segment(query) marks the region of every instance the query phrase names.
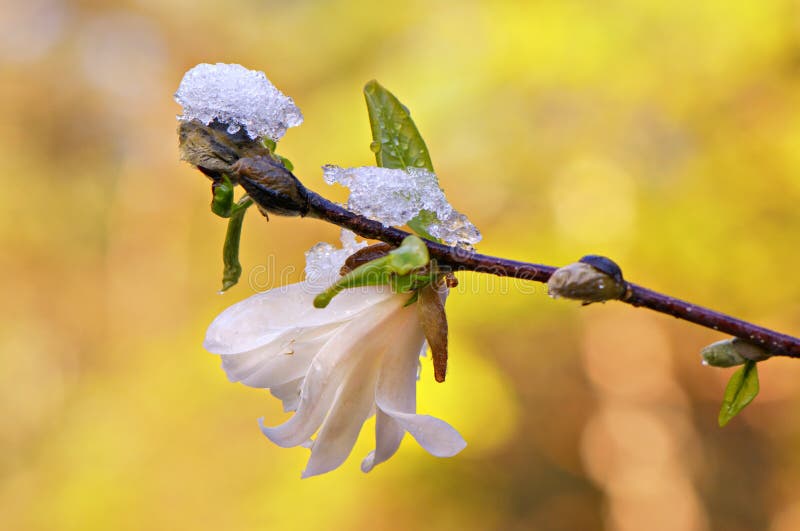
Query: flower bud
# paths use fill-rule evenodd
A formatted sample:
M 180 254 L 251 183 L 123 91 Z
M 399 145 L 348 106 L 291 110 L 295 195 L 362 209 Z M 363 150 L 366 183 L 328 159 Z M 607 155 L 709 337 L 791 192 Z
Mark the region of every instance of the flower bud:
M 612 260 L 606 257 L 599 255 L 585 255 L 578 261 L 592 266 L 596 269 L 612 277 L 618 284 L 624 284 L 624 281 L 620 267 Z
M 243 131 L 233 134 L 227 133 L 226 126 L 217 122 L 213 122 L 208 126 L 196 121 L 180 122 L 178 131 L 181 159 L 188 162 L 196 167 L 215 182 L 220 180 L 222 174 L 227 174 L 236 185 L 235 176 L 232 166 L 239 159 L 245 157 L 270 156 L 269 150 L 258 140 L 250 139 Z
M 580 300 L 587 303 L 618 299 L 623 296 L 626 290 L 626 285 L 620 269 L 614 262 L 607 258 L 594 255 L 589 255 L 577 262 L 558 269 L 553 273 L 548 282 L 548 290 L 551 297 L 556 298 L 562 297 L 572 299 Z
M 707 346 L 701 350 L 702 364 L 715 367 L 730 367 L 744 364 L 747 360 L 756 362 L 764 360 L 772 356 L 767 351 L 755 345 L 737 337 L 718 341 Z
M 269 213 L 285 216 L 305 216 L 309 210 L 307 191 L 297 178 L 283 166 L 267 157 L 260 156 L 253 158 L 240 158 L 231 168 L 238 177 L 241 185 L 267 218 Z

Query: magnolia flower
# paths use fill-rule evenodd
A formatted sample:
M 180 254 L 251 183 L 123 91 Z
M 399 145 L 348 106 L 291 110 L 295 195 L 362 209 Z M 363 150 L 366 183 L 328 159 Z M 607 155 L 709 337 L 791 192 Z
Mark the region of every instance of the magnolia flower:
M 361 467 L 365 473 L 395 454 L 405 433 L 410 433 L 431 455 L 448 458 L 461 451 L 467 444 L 456 430 L 440 419 L 416 413 L 416 385 L 420 355 L 424 354 L 425 339 L 415 304 L 406 306 L 411 294 L 393 293 L 388 286 L 375 286 L 343 291 L 324 309 L 314 308 L 313 301 L 320 288 L 307 281 L 257 294 L 225 310 L 209 327 L 204 345 L 207 350 L 221 356 L 223 368 L 231 381 L 259 388 L 269 388 L 272 394 L 283 402 L 284 410 L 296 412 L 289 420 L 276 427 L 267 427 L 259 420 L 262 431 L 275 444 L 285 447 L 304 446 L 311 448 L 311 455 L 302 477 L 309 477 L 330 471 L 342 464 L 351 452 L 364 422 L 374 414 L 376 418 L 375 449 L 363 461 Z

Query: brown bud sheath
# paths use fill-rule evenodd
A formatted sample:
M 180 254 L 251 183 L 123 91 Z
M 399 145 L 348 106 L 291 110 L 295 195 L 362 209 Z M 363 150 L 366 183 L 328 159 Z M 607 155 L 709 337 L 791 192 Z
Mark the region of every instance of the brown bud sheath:
M 610 274 L 588 263 L 581 261 L 563 267 L 555 271 L 551 276 L 547 284 L 550 296 L 556 298 L 561 297 L 580 300 L 585 303 L 600 302 L 617 299 L 623 296 L 626 290 L 626 283 L 622 279 L 621 272 Z
M 253 158 L 241 158 L 232 167 L 241 185 L 257 205 L 265 216 L 269 213 L 285 216 L 305 216 L 309 210 L 307 191 L 296 177 L 282 165 L 266 157 L 257 157 Z
M 227 133 L 225 125 L 214 122 L 208 126 L 196 121 L 180 122 L 178 131 L 181 159 L 197 167 L 206 175 L 214 181 L 220 180 L 222 174 L 226 174 L 235 182 L 236 177 L 231 166 L 239 159 L 245 157 L 269 157 L 269 151 L 257 140 L 252 140 L 242 132 L 232 135 Z
M 393 247 L 386 243 L 380 242 L 360 249 L 347 258 L 340 270 L 340 275 L 344 275 L 364 264 L 387 255 L 393 248 Z
M 448 351 L 448 326 L 442 297 L 439 291 L 440 287 L 435 283 L 431 283 L 420 289 L 417 304 L 418 312 L 422 328 L 431 350 L 433 363 L 435 380 L 440 383 L 445 381 L 447 369 Z

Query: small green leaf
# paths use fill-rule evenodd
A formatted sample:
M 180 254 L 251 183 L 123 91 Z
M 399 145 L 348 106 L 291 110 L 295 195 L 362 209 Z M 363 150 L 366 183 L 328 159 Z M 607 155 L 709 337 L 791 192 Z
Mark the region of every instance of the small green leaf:
M 271 139 L 266 137 L 262 137 L 261 140 L 262 145 L 274 156 L 280 160 L 280 161 L 290 172 L 294 170 L 293 163 L 287 158 L 277 154 L 276 151 L 277 145 L 275 141 Z
M 280 161 L 288 171 L 292 172 L 294 170 L 294 166 L 292 162 L 287 158 L 280 155 L 275 154 L 275 155 Z
M 415 124 L 411 118 L 408 110 L 395 96 L 373 79 L 365 85 L 364 91 L 373 138 L 370 148 L 375 154 L 376 162 L 379 167 L 404 170 L 409 167 L 424 168 L 433 173 L 434 171 L 427 147 Z M 428 233 L 427 228 L 436 218 L 432 212 L 424 211 L 407 223 L 415 232 L 433 241 L 440 241 Z
M 391 272 L 389 268 L 389 257 L 385 256 L 361 265 L 343 276 L 335 283 L 323 292 L 316 296 L 313 303 L 316 308 L 323 308 L 327 307 L 331 300 L 343 290 L 366 286 L 381 285 L 389 284 Z
M 273 140 L 267 137 L 262 137 L 261 140 L 262 145 L 267 148 L 270 152 L 274 154 L 276 149 L 276 142 Z
M 229 219 L 223 249 L 223 263 L 224 265 L 222 283 L 222 292 L 226 291 L 237 283 L 241 275 L 242 269 L 239 259 L 239 250 L 243 220 L 247 210 L 253 203 L 251 197 L 245 196 L 230 211 Z
M 377 165 L 384 168 L 405 169 L 409 167 L 425 168 L 434 173 L 434 171 L 427 147 L 411 117 L 408 111 L 393 94 L 380 85 L 377 81 L 373 80 L 365 84 L 364 91 L 372 131 L 373 141 L 372 148 L 375 152 Z
M 426 245 L 421 239 L 413 235 L 409 235 L 402 241 L 400 246 L 388 253 L 389 265 L 391 271 L 400 275 L 406 275 L 415 269 L 425 266 L 429 261 L 429 253 Z
M 747 360 L 743 367 L 737 370 L 732 376 L 727 385 L 725 392 L 721 409 L 718 418 L 718 422 L 720 427 L 724 426 L 734 417 L 739 413 L 755 398 L 759 391 L 759 384 L 756 361 Z
M 425 243 L 417 236 L 411 235 L 406 237 L 398 248 L 391 251 L 386 255 L 361 265 L 346 274 L 314 299 L 314 307 L 323 308 L 327 306 L 335 296 L 345 289 L 376 285 L 392 285 L 395 292 L 404 292 L 411 291 L 423 280 L 430 282 L 431 275 L 417 275 L 411 274 L 413 270 L 423 267 L 429 263 L 429 254 Z
M 211 207 L 212 212 L 218 216 L 225 218 L 230 217 L 233 206 L 234 187 L 228 176 L 223 174 L 221 183 L 215 184 L 213 197 Z

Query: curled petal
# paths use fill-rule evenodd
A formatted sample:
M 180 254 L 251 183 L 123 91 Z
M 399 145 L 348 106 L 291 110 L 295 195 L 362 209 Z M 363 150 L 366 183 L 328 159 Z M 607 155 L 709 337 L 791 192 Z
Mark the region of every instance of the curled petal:
M 283 406 L 284 412 L 288 412 L 296 410 L 300 400 L 300 394 L 303 381 L 303 378 L 299 378 L 277 386 L 273 386 L 270 390 L 271 394 L 283 402 Z
M 343 293 L 338 297 L 325 309 L 313 308 L 313 300 L 316 294 L 314 288 L 305 281 L 255 295 L 226 309 L 209 326 L 204 343 L 204 348 L 210 352 L 221 355 L 247 352 L 277 340 L 288 330 L 311 328 L 345 322 L 378 303 L 392 297 L 390 290 L 366 289 Z
M 389 409 L 413 414 L 416 410 L 416 379 L 420 347 L 425 341 L 422 330 L 414 316 L 415 309 L 410 307 L 406 309 L 406 322 L 398 330 L 400 337 L 385 354 L 378 381 L 376 392 L 376 400 L 381 402 Z M 374 466 L 387 460 L 395 454 L 399 447 L 405 432 L 404 427 L 392 417 L 379 408 L 376 414 L 376 449 L 362 461 L 361 470 L 368 473 Z
M 466 446 L 466 442 L 454 428 L 442 420 L 426 415 L 416 415 L 416 379 L 419 347 L 424 341 L 423 333 L 418 322 L 412 319 L 403 341 L 398 342 L 396 347 L 386 354 L 379 379 L 375 402 L 380 411 L 388 417 L 402 429 L 409 432 L 423 448 L 433 455 L 439 457 L 450 457 L 460 452 Z M 389 458 L 397 450 L 396 430 L 388 420 L 384 423 L 384 430 L 375 433 L 379 440 L 381 436 L 386 437 L 386 441 L 378 440 L 372 461 L 363 463 L 362 468 L 366 465 L 373 466 Z
M 375 331 L 403 305 L 403 298 L 394 298 L 373 307 L 370 311 L 370 319 L 354 319 L 337 331 L 322 348 L 311 364 L 302 387 L 300 403 L 294 416 L 282 425 L 272 428 L 262 427 L 262 432 L 276 444 L 286 447 L 295 446 L 307 440 L 318 429 L 330 407 L 337 392 L 351 368 L 365 358 L 374 355 L 381 347 L 382 337 Z
M 436 457 L 451 457 L 457 454 L 466 447 L 466 443 L 459 433 L 447 423 L 432 416 L 412 414 L 388 409 L 378 402 L 378 407 L 385 413 L 393 418 L 404 430 L 409 432 L 424 449 Z
M 333 470 L 342 464 L 351 452 L 364 422 L 371 414 L 374 403 L 375 387 L 380 356 L 376 356 L 370 359 L 364 359 L 362 363 L 354 367 L 336 398 L 335 402 L 316 439 L 312 448 L 312 453 L 302 477 L 306 478 Z
M 279 350 L 271 347 L 275 345 L 269 345 L 247 353 L 222 356 L 222 366 L 231 382 L 241 382 L 246 385 L 259 388 L 269 388 L 302 377 L 307 371 L 314 357 L 332 334 L 309 341 L 298 343 L 288 342 L 285 347 Z
M 387 460 L 395 454 L 399 447 L 405 433 L 404 428 L 390 416 L 379 409 L 376 414 L 376 449 L 370 452 L 362 462 L 361 466 L 361 470 L 366 473 L 370 471 L 377 465 Z
M 384 403 L 391 409 L 413 413 L 416 407 L 416 378 L 420 348 L 424 344 L 425 340 L 422 330 L 414 315 L 413 308 L 405 308 L 405 320 L 402 326 L 397 328 L 398 340 L 394 342 L 385 354 L 381 368 L 376 395 L 376 399 Z

